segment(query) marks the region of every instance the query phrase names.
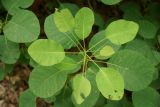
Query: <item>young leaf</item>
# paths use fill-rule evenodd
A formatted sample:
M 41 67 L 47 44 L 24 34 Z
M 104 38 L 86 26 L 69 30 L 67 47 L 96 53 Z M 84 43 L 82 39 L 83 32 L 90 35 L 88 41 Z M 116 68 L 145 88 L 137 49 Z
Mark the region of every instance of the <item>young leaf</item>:
M 116 45 L 109 41 L 105 36 L 105 31 L 101 31 L 97 33 L 93 36 L 93 37 L 89 43 L 89 49 L 96 58 L 101 59 L 106 59 L 111 57 L 120 47 L 120 45 Z
M 98 72 L 96 76 L 96 80 L 97 86 L 99 90 L 105 98 L 112 100 L 119 100 L 123 97 L 124 91 L 124 81 L 120 73 L 114 69 L 110 68 L 101 68 L 99 72 Z
M 153 78 L 153 74 L 155 69 L 152 63 L 145 57 L 141 54 L 135 51 L 129 50 L 121 50 L 112 56 L 112 57 L 109 61 L 109 62 L 113 68 L 118 69 L 119 73 L 120 72 L 124 79 L 125 85 L 125 89 L 131 91 L 137 91 L 146 88 L 151 82 Z
M 101 57 L 102 56 L 109 57 L 115 53 L 114 49 L 110 46 L 108 45 L 107 45 L 101 49 L 100 52 Z
M 98 90 L 98 88 L 97 88 L 95 79 L 96 75 L 95 75 L 93 70 L 90 68 L 86 71 L 86 78 L 90 81 L 91 85 L 91 91 L 88 97 L 86 97 L 84 101 L 82 102 L 84 103 L 79 104 L 75 104 L 76 107 L 93 107 L 96 103 L 100 95 L 100 92 Z
M 94 23 L 94 15 L 91 9 L 87 8 L 88 7 L 84 7 L 80 9 L 77 13 L 75 17 L 75 32 L 80 39 L 83 40 L 87 37 L 88 37 L 92 29 L 92 27 Z
M 44 39 L 39 39 L 32 43 L 28 49 L 28 52 L 29 54 L 33 59 L 34 60 L 39 64 L 45 66 L 49 66 L 59 63 L 64 59 L 65 55 L 65 54 L 64 50 L 62 46 L 56 42 L 52 40 Z
M 90 81 L 81 74 L 79 74 L 74 77 L 72 87 L 73 87 L 73 91 L 72 96 L 74 101 L 75 99 L 76 104 L 80 104 L 84 102 L 82 101 L 84 101 L 86 97 L 88 97 L 91 91 L 91 86 Z
M 32 2 L 33 4 L 34 0 L 1 0 L 2 3 L 5 8 L 8 12 L 8 13 L 13 15 L 17 13 L 18 10 L 19 12 L 20 8 L 27 8 L 32 5 Z
M 29 90 L 27 90 L 25 91 L 20 94 L 19 103 L 19 107 L 36 107 L 36 96 Z M 27 105 L 26 103 L 27 100 Z
M 62 71 L 59 70 L 53 66 L 51 67 L 46 67 L 38 66 L 34 68 L 30 76 L 29 81 L 29 85 L 30 89 L 35 95 L 39 97 L 46 98 L 50 97 L 54 95 L 63 88 L 64 85 L 66 81 L 67 77 L 66 73 Z
M 45 21 L 44 28 L 47 38 L 50 39 L 54 40 L 59 43 L 66 49 L 71 49 L 69 48 L 73 47 L 77 45 L 77 40 L 79 39 L 74 32 L 74 34 L 73 34 L 70 32 L 69 31 L 65 33 L 64 32 L 60 32 L 58 28 L 56 27 L 55 22 L 53 16 L 54 18 L 54 14 L 52 14 L 48 16 Z
M 109 5 L 113 5 L 117 4 L 123 0 L 101 0 L 104 4 Z
M 7 39 L 3 36 L 0 36 L 0 60 L 8 64 L 12 64 L 16 63 L 20 56 L 20 54 L 19 45 L 10 41 L 6 40 Z
M 139 28 L 138 24 L 132 21 L 129 21 L 121 19 L 116 21 L 115 21 L 109 24 L 105 31 L 106 33 L 106 38 L 108 39 L 113 43 L 119 45 L 124 44 L 134 39 L 135 38 Z
M 158 30 L 154 24 L 149 21 L 145 20 L 141 20 L 138 22 L 140 27 L 139 32 L 139 34 L 143 37 L 147 39 L 153 39 L 155 37 Z
M 160 102 L 160 95 L 155 89 L 148 87 L 149 88 L 145 88 L 144 90 L 133 92 L 132 97 L 133 102 L 134 106 L 135 107 L 159 107 L 160 105 L 159 100 Z
M 26 10 L 21 10 L 21 11 L 14 15 L 10 21 L 6 24 L 3 30 L 4 30 L 4 35 L 11 41 L 18 43 L 22 43 L 31 42 L 37 39 L 40 33 L 40 27 L 39 22 L 36 16 L 33 12 Z
M 65 32 L 69 31 L 73 29 L 75 24 L 74 19 L 74 17 L 73 17 L 71 12 L 67 9 L 63 9 L 59 11 L 57 10 L 54 15 L 54 21 L 56 25 L 59 30 L 59 31 L 64 32 Z

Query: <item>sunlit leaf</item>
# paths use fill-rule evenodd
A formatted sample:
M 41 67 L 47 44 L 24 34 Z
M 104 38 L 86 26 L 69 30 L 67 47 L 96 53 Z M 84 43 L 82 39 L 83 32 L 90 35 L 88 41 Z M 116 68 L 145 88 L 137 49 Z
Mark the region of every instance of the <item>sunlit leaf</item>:
M 98 72 L 96 76 L 96 80 L 97 86 L 99 90 L 105 98 L 112 100 L 119 100 L 123 97 L 124 91 L 124 81 L 120 73 L 114 69 L 110 68 L 101 68 L 99 72 Z
M 44 39 L 40 39 L 32 43 L 30 47 L 28 48 L 28 52 L 29 54 L 33 59 L 34 60 L 39 64 L 45 66 L 49 66 L 59 63 L 64 59 L 65 55 L 65 54 L 64 50 L 62 46 L 56 42 L 52 40 Z
M 132 21 L 129 21 L 121 19 L 120 20 L 114 21 L 108 25 L 108 26 L 105 31 L 106 35 L 107 40 L 108 39 L 113 43 L 118 45 L 127 43 L 128 42 L 134 39 L 135 38 L 139 28 L 138 24 Z
M 75 24 L 74 19 L 71 12 L 67 9 L 63 9 L 59 11 L 57 10 L 54 15 L 54 21 L 56 25 L 59 30 L 59 31 L 64 32 L 66 32 L 72 30 Z
M 73 79 L 73 85 L 72 83 L 73 91 L 72 96 L 75 101 L 77 104 L 81 104 L 85 99 L 87 97 L 88 97 L 91 91 L 91 86 L 90 81 L 81 74 L 76 75 Z
M 84 7 L 80 9 L 77 13 L 75 17 L 75 32 L 79 38 L 83 40 L 87 37 L 88 37 L 92 29 L 92 27 L 94 23 L 94 15 L 91 9 L 87 8 L 88 7 Z

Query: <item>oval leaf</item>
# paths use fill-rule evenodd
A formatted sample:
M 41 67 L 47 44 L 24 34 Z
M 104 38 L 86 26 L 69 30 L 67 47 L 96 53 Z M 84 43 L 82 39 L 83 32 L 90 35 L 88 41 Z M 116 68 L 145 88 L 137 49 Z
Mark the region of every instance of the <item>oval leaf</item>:
M 19 45 L 16 43 L 14 43 L 10 41 L 6 40 L 4 36 L 0 36 L 0 60 L 8 64 L 12 64 L 16 63 L 20 56 L 20 54 Z
M 119 100 L 123 97 L 124 91 L 124 81 L 120 73 L 114 69 L 110 68 L 101 68 L 99 72 L 98 72 L 96 76 L 96 80 L 97 86 L 99 90 L 102 94 L 102 95 L 108 99 L 113 100 Z
M 29 54 L 33 59 L 34 60 L 39 64 L 45 66 L 49 66 L 59 63 L 64 59 L 65 55 L 65 54 L 64 50 L 62 46 L 56 42 L 52 40 L 44 39 L 40 39 L 38 40 L 37 40 L 31 44 L 32 45 L 28 48 L 28 52 Z
M 132 21 L 129 21 L 121 19 L 120 20 L 114 21 L 108 25 L 107 29 L 105 30 L 106 34 L 106 38 L 107 38 L 113 43 L 118 45 L 126 43 L 134 39 L 135 38 L 139 28 L 138 24 Z
M 69 31 L 73 29 L 75 22 L 74 24 L 74 19 L 71 12 L 67 9 L 63 9 L 59 11 L 57 10 L 54 15 L 54 21 L 56 25 L 59 30 L 59 31 L 64 32 L 65 32 Z
M 81 104 L 84 100 L 85 98 L 89 96 L 91 90 L 91 86 L 90 81 L 81 74 L 79 74 L 74 77 L 72 86 L 73 88 L 73 93 L 72 94 L 73 98 L 77 104 Z
M 102 56 L 109 57 L 115 53 L 115 52 L 111 46 L 107 45 L 101 49 L 100 52 L 101 57 Z
M 145 89 L 140 91 L 134 92 L 133 93 L 132 98 L 134 106 L 135 107 L 159 107 L 160 105 L 159 100 L 160 102 L 160 96 L 158 92 L 154 89 L 148 87 L 148 88 Z
M 33 12 L 26 10 L 21 10 L 21 11 L 14 15 L 10 21 L 6 24 L 3 30 L 4 30 L 4 33 L 7 38 L 12 41 L 18 43 L 22 43 L 31 42 L 37 39 L 40 33 L 40 27 L 39 22 L 36 16 Z
M 27 90 L 25 91 L 20 94 L 19 103 L 19 107 L 36 107 L 36 96 L 29 90 Z M 26 103 L 27 100 L 27 105 Z
M 141 20 L 138 22 L 140 27 L 139 32 L 139 34 L 143 37 L 147 39 L 151 39 L 155 37 L 158 29 L 157 29 L 155 25 L 149 21 L 145 20 Z
M 94 24 L 94 15 L 91 9 L 87 8 L 88 7 L 84 7 L 80 9 L 77 13 L 75 17 L 75 32 L 79 38 L 83 40 L 87 37 L 88 37 L 90 32 L 91 32 L 93 24 Z
M 48 39 L 52 39 L 61 44 L 65 49 L 69 49 L 74 46 L 76 46 L 77 42 L 78 38 L 79 39 L 76 35 L 77 34 L 73 34 L 70 32 L 69 31 L 65 33 L 64 32 L 60 32 L 56 25 L 53 16 L 54 18 L 54 14 L 49 15 L 47 18 L 46 17 L 44 28 L 46 35 Z
M 30 89 L 36 96 L 44 98 L 47 98 L 52 96 L 62 89 L 66 81 L 67 77 L 67 76 L 63 71 L 59 71 L 59 70 L 53 67 L 43 67 L 39 66 L 35 68 L 32 72 L 29 79 L 29 85 Z
M 104 4 L 109 5 L 113 5 L 117 4 L 123 0 L 101 0 Z
M 93 36 L 93 37 L 89 43 L 89 49 L 96 58 L 101 59 L 106 59 L 111 57 L 114 53 L 114 52 L 118 51 L 118 50 L 120 47 L 120 45 L 116 45 L 109 41 L 105 36 L 105 31 L 101 31 L 97 33 Z M 104 47 L 109 47 L 113 49 L 110 50 L 109 48 L 109 50 L 106 48 Z M 105 53 L 103 52 L 107 52 L 107 54 Z
M 20 8 L 27 8 L 32 5 L 32 3 L 35 1 L 33 0 L 1 0 L 2 3 L 5 8 L 8 12 L 9 13 L 13 15 L 16 13 L 17 13 L 18 10 L 19 12 Z
M 130 91 L 137 91 L 146 88 L 151 82 L 153 78 L 153 74 L 155 69 L 152 63 L 145 57 L 141 54 L 137 52 L 129 50 L 122 50 L 113 55 L 113 57 L 109 60 L 110 66 L 111 66 L 118 70 L 122 75 L 124 79 L 125 83 L 125 89 L 129 90 Z

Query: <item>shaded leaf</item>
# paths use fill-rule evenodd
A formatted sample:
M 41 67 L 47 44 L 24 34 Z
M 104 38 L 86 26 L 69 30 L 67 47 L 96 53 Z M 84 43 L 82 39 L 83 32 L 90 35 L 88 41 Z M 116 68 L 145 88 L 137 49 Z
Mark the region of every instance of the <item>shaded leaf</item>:
M 19 12 L 20 8 L 27 8 L 32 5 L 32 2 L 33 4 L 34 0 L 1 0 L 2 3 L 5 8 L 8 12 L 9 13 L 13 15 L 17 13 L 18 10 Z
M 50 97 L 54 95 L 63 88 L 64 85 L 66 81 L 67 77 L 67 75 L 62 71 L 61 71 L 54 67 L 46 67 L 38 66 L 34 68 L 30 76 L 29 81 L 29 86 L 31 91 L 37 96 L 42 98 L 46 98 Z
M 25 91 L 20 94 L 19 103 L 19 107 L 36 107 L 36 96 L 29 90 L 27 90 Z M 26 103 L 27 100 L 27 105 Z
M 125 89 L 131 91 L 137 91 L 145 88 L 151 83 L 153 78 L 153 74 L 155 70 L 155 69 L 152 63 L 145 57 L 141 54 L 135 51 L 129 50 L 122 50 L 113 55 L 113 57 L 109 60 L 110 66 L 116 69 L 120 72 L 124 79 L 125 85 Z
M 154 89 L 149 87 L 147 88 L 146 88 L 140 91 L 134 92 L 133 91 L 132 98 L 134 106 L 135 107 L 159 107 L 160 105 L 159 100 L 160 102 L 160 97 L 159 93 Z
M 14 15 L 10 21 L 5 25 L 3 31 L 4 31 L 4 35 L 11 41 L 18 43 L 22 43 L 31 42 L 37 39 L 38 39 L 38 37 L 40 33 L 40 27 L 38 19 L 34 13 L 30 11 L 26 10 L 21 10 L 21 11 Z
M 12 64 L 16 63 L 20 56 L 20 54 L 19 45 L 17 43 L 13 43 L 13 42 L 7 40 L 4 36 L 0 36 L 0 60 L 8 64 Z

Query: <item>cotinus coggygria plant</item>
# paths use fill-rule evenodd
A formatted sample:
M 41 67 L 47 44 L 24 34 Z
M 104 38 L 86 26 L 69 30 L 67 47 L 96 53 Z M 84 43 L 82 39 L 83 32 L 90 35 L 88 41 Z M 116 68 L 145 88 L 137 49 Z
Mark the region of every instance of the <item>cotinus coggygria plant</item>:
M 0 59 L 3 64 L 1 71 L 1 79 L 7 74 L 6 68 L 8 69 L 12 68 L 14 63 L 21 62 L 26 63 L 30 68 L 32 70 L 29 76 L 28 83 L 28 89 L 20 94 L 19 103 L 19 107 L 36 107 L 36 100 L 40 98 L 46 102 L 51 103 L 53 107 L 160 107 L 160 96 L 157 90 L 160 88 L 159 82 L 159 71 L 160 55 L 158 51 L 159 41 L 159 28 L 158 21 L 153 14 L 153 16 L 149 16 L 150 14 L 143 15 L 140 10 L 140 6 L 132 2 L 126 3 L 120 2 L 123 0 L 104 0 L 94 1 L 103 3 L 103 5 L 119 5 L 111 8 L 119 8 L 124 14 L 119 18 L 115 18 L 111 19 L 109 16 L 109 21 L 104 22 L 99 14 L 95 12 L 93 8 L 89 7 L 78 7 L 77 5 L 70 3 L 62 3 L 59 1 L 59 8 L 55 8 L 54 12 L 45 18 L 44 25 L 44 32 L 46 37 L 39 37 L 41 28 L 39 20 L 33 12 L 24 8 L 30 7 L 34 0 L 0 0 L 7 13 L 6 19 L 0 20 Z M 94 26 L 98 26 L 97 30 Z M 154 21 L 151 20 L 154 16 Z

